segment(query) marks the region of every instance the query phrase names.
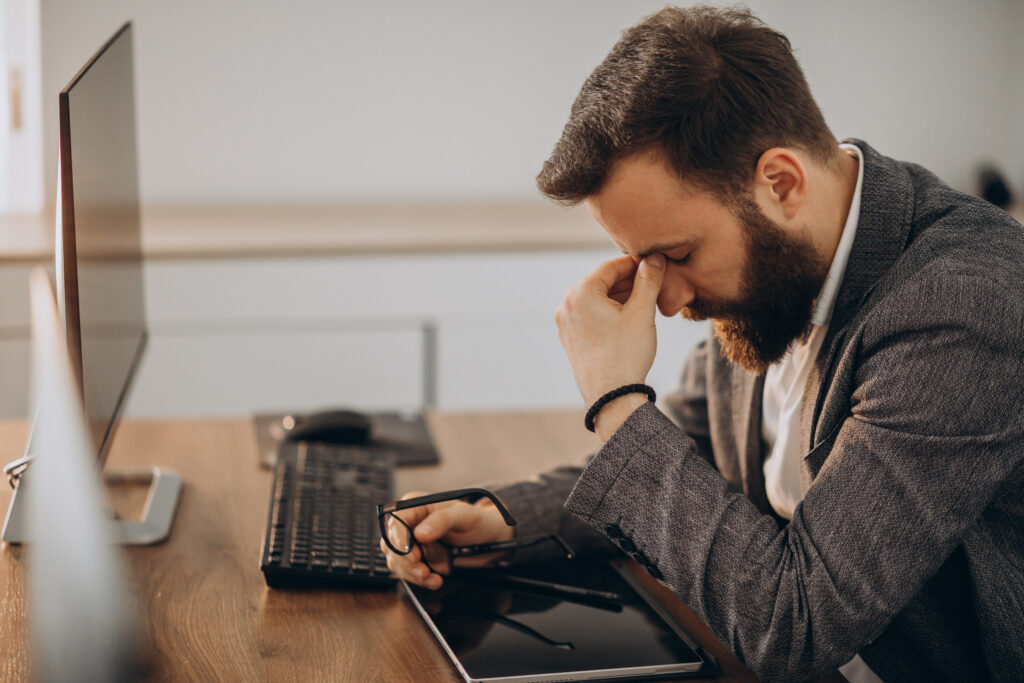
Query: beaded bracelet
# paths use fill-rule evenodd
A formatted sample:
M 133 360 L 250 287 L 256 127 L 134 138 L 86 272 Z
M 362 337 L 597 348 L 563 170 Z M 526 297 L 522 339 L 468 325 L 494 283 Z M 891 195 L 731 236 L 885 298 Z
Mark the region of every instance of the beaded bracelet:
M 602 408 L 610 402 L 622 396 L 632 393 L 642 393 L 647 395 L 648 399 L 652 402 L 656 402 L 656 397 L 655 390 L 647 384 L 630 384 L 618 388 L 608 392 L 595 401 L 588 411 L 585 417 L 585 426 L 590 432 L 595 432 L 595 427 L 594 420 Z

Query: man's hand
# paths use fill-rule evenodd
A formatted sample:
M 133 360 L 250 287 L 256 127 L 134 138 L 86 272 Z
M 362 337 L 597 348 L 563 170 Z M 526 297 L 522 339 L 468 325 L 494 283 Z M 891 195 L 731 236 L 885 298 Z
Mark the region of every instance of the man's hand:
M 631 257 L 625 256 L 607 261 L 569 290 L 555 316 L 561 341 L 573 368 L 578 385 L 588 406 L 607 392 L 624 385 L 644 382 L 654 360 L 656 349 L 655 310 L 665 271 L 664 255 L 654 254 L 647 257 L 637 266 Z M 622 412 L 621 408 L 640 405 L 645 399 L 636 395 L 627 395 L 611 403 L 603 412 L 617 403 L 620 410 L 612 409 L 611 413 Z M 599 435 L 606 439 L 608 430 L 599 428 Z
M 389 568 L 396 577 L 435 590 L 443 584 L 442 575 L 451 571 L 447 549 L 437 541 L 450 545 L 472 545 L 513 540 L 513 528 L 508 526 L 492 502 L 485 498 L 473 504 L 462 501 L 448 501 L 395 512 L 411 528 L 418 543 L 408 555 L 397 555 L 381 540 L 380 544 Z M 484 566 L 501 557 L 504 553 L 491 554 L 459 558 L 459 566 Z M 426 554 L 426 560 L 437 573 L 430 572 L 421 555 L 420 546 Z M 404 499 L 424 495 L 423 491 L 405 494 Z

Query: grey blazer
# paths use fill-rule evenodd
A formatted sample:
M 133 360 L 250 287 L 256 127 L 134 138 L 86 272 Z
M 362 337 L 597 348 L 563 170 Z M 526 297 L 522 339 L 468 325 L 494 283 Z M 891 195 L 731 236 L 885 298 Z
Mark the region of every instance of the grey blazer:
M 664 404 L 671 418 L 649 403 L 635 412 L 583 469 L 567 467 L 498 490 L 519 518 L 518 534 L 556 529 L 580 550 L 617 546 L 630 554 L 705 619 L 719 639 L 760 676 L 772 680 L 801 680 L 832 670 L 858 653 L 886 681 L 1024 680 L 1024 228 L 993 206 L 949 188 L 923 168 L 884 157 L 862 141 L 852 140 L 864 151 L 865 167 L 858 231 L 828 333 L 804 393 L 804 498 L 789 523 L 771 513 L 763 481 L 760 423 L 763 380 L 724 361 L 714 338 L 698 347 L 685 366 L 680 387 Z

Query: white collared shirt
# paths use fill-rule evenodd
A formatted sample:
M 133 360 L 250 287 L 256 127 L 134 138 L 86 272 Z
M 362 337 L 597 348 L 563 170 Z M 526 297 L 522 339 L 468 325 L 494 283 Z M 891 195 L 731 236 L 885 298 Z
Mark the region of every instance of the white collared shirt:
M 853 145 L 843 144 L 840 148 L 853 152 L 858 160 L 858 177 L 844 228 L 829 270 L 812 312 L 811 332 L 806 340 L 793 346 L 782 360 L 768 367 L 765 380 L 762 405 L 762 437 L 770 451 L 763 468 L 768 499 L 777 514 L 786 519 L 792 519 L 795 508 L 802 499 L 800 468 L 805 451 L 800 432 L 800 419 L 803 393 L 809 374 L 827 331 L 840 285 L 845 274 L 847 263 L 857 229 L 863 178 L 863 158 L 860 149 Z
M 852 152 L 858 159 L 858 177 L 844 228 L 831 265 L 812 312 L 812 331 L 804 342 L 793 346 L 782 360 L 767 369 L 762 404 L 762 437 L 770 453 L 763 463 L 763 469 L 768 500 L 778 515 L 790 520 L 803 495 L 799 473 L 806 448 L 801 438 L 801 421 L 802 399 L 809 374 L 826 335 L 840 285 L 845 274 L 859 219 L 864 167 L 863 154 L 856 145 L 842 144 L 840 148 Z M 883 683 L 858 655 L 839 669 L 851 683 Z

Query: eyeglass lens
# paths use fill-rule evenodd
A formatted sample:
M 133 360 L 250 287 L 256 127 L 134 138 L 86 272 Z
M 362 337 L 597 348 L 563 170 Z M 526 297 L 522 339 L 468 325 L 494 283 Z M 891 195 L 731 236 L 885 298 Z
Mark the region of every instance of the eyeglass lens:
M 386 519 L 385 528 L 388 543 L 397 553 L 407 553 L 411 551 L 413 544 L 413 540 L 412 531 L 408 525 L 393 513 L 389 513 Z
M 385 523 L 386 540 L 393 550 L 401 554 L 410 553 L 413 547 L 419 545 L 422 554 L 421 559 L 432 572 L 446 574 L 450 571 L 451 560 L 449 556 L 447 547 L 440 544 L 431 543 L 426 545 L 418 544 L 414 539 L 412 530 L 403 520 L 393 513 L 388 513 Z

